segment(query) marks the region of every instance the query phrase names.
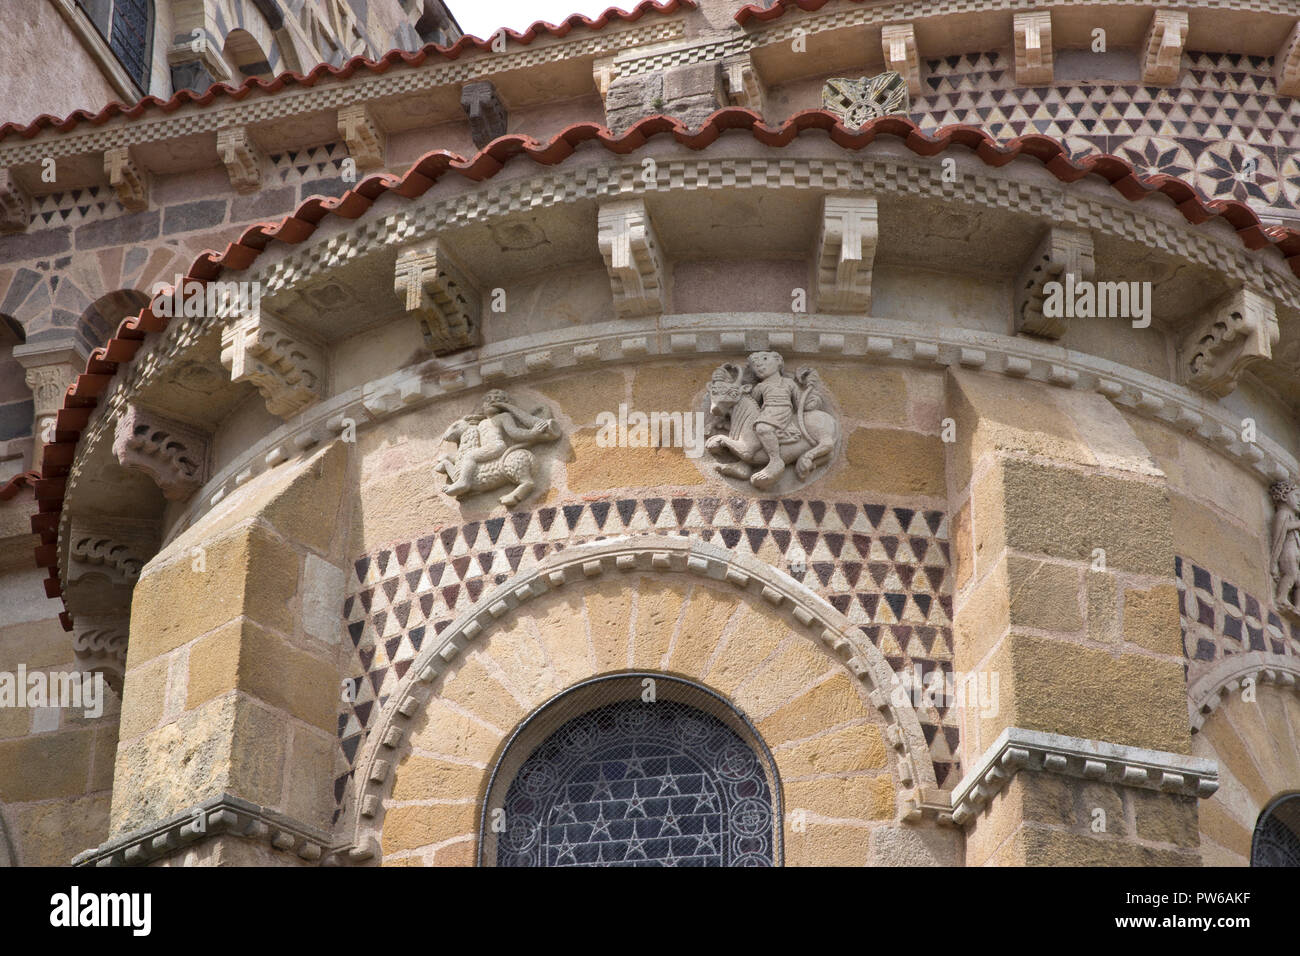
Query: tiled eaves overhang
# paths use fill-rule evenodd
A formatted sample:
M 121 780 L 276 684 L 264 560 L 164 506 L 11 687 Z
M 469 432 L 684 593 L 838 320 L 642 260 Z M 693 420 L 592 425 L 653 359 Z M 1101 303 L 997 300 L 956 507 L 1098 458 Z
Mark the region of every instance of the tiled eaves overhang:
M 24 487 L 34 487 L 34 482 L 42 476 L 36 471 L 28 471 L 13 476 L 0 486 L 0 501 L 8 501 L 16 497 Z
M 768 6 L 752 3 L 743 7 L 734 14 L 735 21 L 744 27 L 774 21 L 789 12 L 801 11 L 807 13 L 816 12 L 830 4 L 832 0 L 776 0 Z M 1203 5 L 1219 9 L 1235 7 L 1248 11 L 1286 13 L 1284 0 L 1241 0 L 1237 3 L 1225 2 L 1199 3 L 1195 0 L 1182 0 L 1176 3 L 1165 0 L 1149 0 L 1144 5 L 1163 8 L 1186 9 Z M 1050 9 L 1055 6 L 1093 6 L 1097 0 L 1080 2 L 1044 3 L 1039 0 L 987 0 L 985 5 L 990 12 L 998 9 L 1011 10 Z M 946 5 L 940 0 L 935 0 L 936 13 L 973 13 L 979 4 L 962 5 L 961 9 L 941 9 Z M 872 0 L 848 0 L 852 4 L 865 5 Z M 909 11 L 910 16 L 918 15 Z
M 444 150 L 427 153 L 403 175 L 373 174 L 339 198 L 311 197 L 280 222 L 254 225 L 221 253 L 209 250 L 196 257 L 185 279 L 211 282 L 227 270 L 246 270 L 273 241 L 296 245 L 308 239 L 329 215 L 356 220 L 388 192 L 409 199 L 420 198 L 450 171 L 477 183 L 493 177 L 512 159 L 522 156 L 540 165 L 559 165 L 584 143 L 593 142 L 614 154 L 629 154 L 643 147 L 651 137 L 668 134 L 688 149 L 704 150 L 728 130 L 747 132 L 762 146 L 784 148 L 802 135 L 819 131 L 844 150 L 863 150 L 880 135 L 896 137 L 916 155 L 935 156 L 956 145 L 968 149 L 987 166 L 1000 167 L 1022 157 L 1036 160 L 1059 181 L 1070 184 L 1093 174 L 1101 177 L 1126 199 L 1135 202 L 1159 193 L 1167 197 L 1191 224 L 1223 219 L 1250 250 L 1276 246 L 1295 275 L 1300 276 L 1300 232 L 1264 226 L 1250 207 L 1238 202 L 1205 201 L 1189 184 L 1169 176 L 1141 178 L 1132 165 L 1112 155 L 1072 159 L 1059 141 L 1036 134 L 1000 143 L 983 130 L 969 126 L 949 126 L 928 137 L 908 117 L 882 116 L 858 130 L 847 129 L 830 113 L 815 109 L 796 114 L 778 127 L 768 126 L 757 113 L 739 108 L 718 110 L 697 130 L 664 116 L 646 117 L 619 135 L 595 123 L 575 124 L 545 143 L 520 135 L 502 136 L 468 159 Z M 39 479 L 34 484 L 39 511 L 32 517 L 32 530 L 41 537 L 35 554 L 37 566 L 50 569 L 45 584 L 48 597 L 62 597 L 57 541 L 66 485 L 82 433 L 121 364 L 130 362 L 148 334 L 164 331 L 170 319 L 155 314 L 150 305 L 120 324 L 114 337 L 90 355 L 84 371 L 69 388 L 57 416 L 53 441 L 45 446 Z M 69 631 L 73 621 L 65 608 L 59 617 Z
M 202 93 L 182 89 L 167 100 L 149 95 L 130 105 L 114 100 L 94 115 L 86 110 L 77 110 L 63 118 L 45 114 L 26 124 L 7 122 L 0 126 L 0 142 L 11 135 L 31 139 L 46 129 L 67 133 L 84 122 L 97 127 L 120 115 L 134 120 L 151 111 L 170 113 L 188 104 L 203 106 L 241 100 L 256 91 L 274 93 L 289 87 L 312 87 L 323 79 L 344 80 L 359 72 L 379 75 L 399 66 L 418 67 L 430 59 L 455 60 L 467 52 L 492 52 L 492 40 L 482 40 L 472 36 L 464 36 L 451 47 L 428 44 L 416 51 L 392 50 L 376 61 L 358 55 L 338 67 L 322 63 L 305 75 L 287 71 L 267 81 L 252 77 L 236 87 L 217 82 Z M 612 6 L 593 20 L 577 13 L 556 25 L 539 20 L 521 33 L 511 30 L 502 31 L 507 44 L 528 45 L 540 36 L 564 38 L 576 27 L 594 31 L 603 29 L 612 22 L 636 22 L 648 13 L 666 15 L 696 8 L 695 0 L 644 0 L 628 12 Z

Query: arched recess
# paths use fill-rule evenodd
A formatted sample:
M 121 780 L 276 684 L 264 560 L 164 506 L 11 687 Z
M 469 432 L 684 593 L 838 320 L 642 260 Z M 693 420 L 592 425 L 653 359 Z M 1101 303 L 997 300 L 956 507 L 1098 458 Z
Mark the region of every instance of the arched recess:
M 568 548 L 490 591 L 423 649 L 380 713 L 359 756 L 339 827 L 353 862 L 388 857 L 462 864 L 474 862 L 478 808 L 486 793 L 489 771 L 513 729 L 534 709 L 567 688 L 593 677 L 639 669 L 686 678 L 726 698 L 753 721 L 784 782 L 786 856 L 789 863 L 822 862 L 854 840 L 834 821 L 853 820 L 859 848 L 870 823 L 921 819 L 920 791 L 936 787 L 933 764 L 914 708 L 891 700 L 895 677 L 883 655 L 827 603 L 798 582 L 761 562 L 692 538 L 638 535 Z
M 1220 786 L 1214 795 L 1199 804 L 1199 824 L 1204 864 L 1210 865 L 1245 866 L 1250 864 L 1253 835 L 1262 811 L 1285 793 L 1300 791 L 1300 665 L 1292 659 L 1256 652 L 1228 657 L 1190 688 L 1194 727 L 1193 754 L 1218 761 Z
M 258 77 L 269 81 L 273 75 L 269 52 L 260 45 L 255 37 L 249 31 L 237 28 L 230 31 L 224 39 L 223 54 L 238 82 L 249 77 Z

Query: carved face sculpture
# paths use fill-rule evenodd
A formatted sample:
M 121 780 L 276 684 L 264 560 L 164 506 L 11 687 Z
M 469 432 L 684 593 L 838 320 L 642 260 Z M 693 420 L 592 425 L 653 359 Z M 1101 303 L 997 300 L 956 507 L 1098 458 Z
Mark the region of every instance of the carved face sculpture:
M 732 379 L 716 375 L 708 384 L 708 392 L 710 404 L 710 413 L 716 417 L 723 417 L 729 414 L 731 410 L 744 394 L 740 377 Z
M 765 379 L 782 369 L 783 362 L 781 357 L 778 353 L 770 351 L 762 351 L 751 354 L 748 359 L 750 367 L 758 378 Z

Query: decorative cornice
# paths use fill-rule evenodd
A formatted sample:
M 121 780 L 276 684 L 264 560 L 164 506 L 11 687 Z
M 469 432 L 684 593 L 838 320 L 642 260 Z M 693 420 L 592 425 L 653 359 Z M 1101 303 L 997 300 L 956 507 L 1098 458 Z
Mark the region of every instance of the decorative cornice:
M 953 821 L 962 826 L 976 818 L 980 808 L 1005 786 L 1019 770 L 1043 772 L 1131 787 L 1208 798 L 1218 789 L 1218 768 L 1213 761 L 1179 754 L 1008 726 L 998 737 L 952 792 Z
M 764 563 L 694 538 L 639 534 L 569 547 L 492 589 L 441 633 L 441 641 L 427 643 L 380 713 L 357 759 L 356 790 L 347 797 L 343 818 L 350 837 L 349 860 L 363 863 L 375 855 L 384 799 L 391 789 L 394 769 L 409 743 L 409 729 L 433 693 L 439 678 L 462 653 L 529 600 L 559 589 L 570 588 L 607 576 L 634 573 L 685 573 L 735 587 L 788 618 L 791 627 L 821 641 L 868 690 L 868 699 L 886 720 L 886 738 L 895 754 L 897 775 L 904 790 L 900 797 L 902 819 L 918 820 L 930 806 L 922 795 L 935 793 L 934 767 L 914 709 L 895 706 L 890 697 L 896 678 L 881 652 L 828 603 L 806 587 Z
M 1300 694 L 1300 659 L 1282 656 L 1263 651 L 1251 651 L 1226 657 L 1194 681 L 1188 688 L 1188 709 L 1193 734 L 1199 732 L 1208 718 L 1221 704 L 1226 695 L 1240 690 L 1244 681 L 1252 678 L 1257 685 L 1268 684 Z
M 274 849 L 293 854 L 304 861 L 315 863 L 333 851 L 330 834 L 258 805 L 226 793 L 205 800 L 158 823 L 134 830 L 109 840 L 97 848 L 82 852 L 73 858 L 72 865 L 103 867 L 137 866 L 167 857 L 211 837 L 223 835 L 242 837 L 269 844 Z

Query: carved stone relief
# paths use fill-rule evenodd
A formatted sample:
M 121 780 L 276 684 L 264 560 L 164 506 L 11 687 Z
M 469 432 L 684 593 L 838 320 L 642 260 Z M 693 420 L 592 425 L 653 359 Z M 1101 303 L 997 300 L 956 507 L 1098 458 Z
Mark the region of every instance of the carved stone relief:
M 478 409 L 452 423 L 441 437 L 444 442 L 456 442 L 456 452 L 440 459 L 433 470 L 447 475 L 448 483 L 442 489 L 445 494 L 458 499 L 507 486 L 514 486 L 499 502 L 507 507 L 515 507 L 536 491 L 535 456 L 529 448 L 534 445 L 553 442 L 560 438 L 560 428 L 545 407 L 537 407 L 530 413 L 516 406 L 504 390 L 494 389 L 487 393 Z
M 775 488 L 793 463 L 793 476 L 801 483 L 828 460 L 838 443 L 841 428 L 830 408 L 823 386 L 815 370 L 805 367 L 792 374 L 785 371 L 783 357 L 776 351 L 752 352 L 744 366 L 726 363 L 714 371 L 707 389 L 711 417 L 705 448 L 720 461 L 716 471 L 725 477 L 746 481 L 755 489 L 766 491 Z M 781 490 L 792 483 L 788 475 Z
M 1273 484 L 1270 490 L 1275 506 L 1271 537 L 1270 560 L 1270 571 L 1276 586 L 1275 597 L 1278 611 L 1295 621 L 1300 622 L 1300 541 L 1300 487 L 1292 480 L 1283 480 Z
M 845 126 L 854 129 L 861 127 L 873 118 L 898 113 L 907 113 L 911 107 L 906 80 L 897 72 L 888 71 L 872 77 L 857 78 L 835 78 L 827 80 L 823 87 L 822 100 L 823 108 L 838 117 Z

